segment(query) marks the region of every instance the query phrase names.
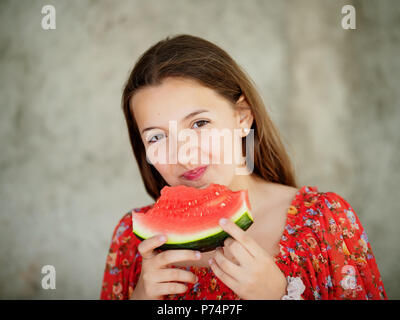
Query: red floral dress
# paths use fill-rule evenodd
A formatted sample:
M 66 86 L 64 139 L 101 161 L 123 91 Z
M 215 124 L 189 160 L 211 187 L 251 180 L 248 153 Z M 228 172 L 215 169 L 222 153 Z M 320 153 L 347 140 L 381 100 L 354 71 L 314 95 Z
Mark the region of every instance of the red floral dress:
M 306 288 L 300 297 L 307 300 L 328 299 L 388 299 L 386 294 L 376 261 L 366 234 L 356 214 L 348 202 L 334 192 L 319 192 L 317 187 L 304 186 L 299 189 L 288 210 L 286 225 L 279 244 L 280 252 L 275 258 L 275 262 L 286 277 L 295 277 L 300 278 Z M 131 212 L 127 212 L 119 222 L 114 231 L 111 244 L 107 258 L 100 299 L 128 299 L 135 289 L 141 270 L 141 264 L 142 258 L 137 248 L 140 241 L 132 232 Z M 164 300 L 241 300 L 238 296 L 218 278 L 214 274 L 210 267 L 172 267 L 189 270 L 196 274 L 199 280 L 197 284 L 187 283 L 188 289 L 184 294 L 176 294 L 164 295 Z M 152 205 L 132 210 L 146 212 Z

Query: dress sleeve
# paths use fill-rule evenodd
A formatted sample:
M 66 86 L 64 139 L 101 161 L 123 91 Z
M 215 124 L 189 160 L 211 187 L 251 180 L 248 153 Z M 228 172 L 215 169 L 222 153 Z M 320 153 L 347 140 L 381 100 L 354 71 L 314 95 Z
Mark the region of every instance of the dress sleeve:
M 380 299 L 387 299 L 381 276 L 366 233 L 351 205 L 336 193 L 330 192 L 310 192 L 302 203 L 292 208 L 292 214 L 283 236 L 284 240 L 280 245 L 281 254 L 277 262 L 286 277 L 297 277 L 303 282 L 305 289 L 301 297 L 306 300 L 315 299 L 331 300 L 336 299 L 355 299 L 359 300 Z
M 381 276 L 369 241 L 366 233 L 358 217 L 353 209 L 347 201 L 337 194 L 332 192 L 322 193 L 321 199 L 324 203 L 319 202 L 322 207 L 324 214 L 320 220 L 321 226 L 320 235 L 322 242 L 321 248 L 326 250 L 327 254 L 329 273 L 332 275 L 319 283 L 320 287 L 331 285 L 331 289 L 328 293 L 335 299 L 356 299 L 360 300 L 379 299 L 387 299 Z
M 103 300 L 128 300 L 135 288 L 141 271 L 140 256 L 137 249 L 140 242 L 132 232 L 131 212 L 129 212 L 121 219 L 115 228 L 113 234 L 110 247 L 107 255 L 106 262 L 102 284 L 100 299 Z

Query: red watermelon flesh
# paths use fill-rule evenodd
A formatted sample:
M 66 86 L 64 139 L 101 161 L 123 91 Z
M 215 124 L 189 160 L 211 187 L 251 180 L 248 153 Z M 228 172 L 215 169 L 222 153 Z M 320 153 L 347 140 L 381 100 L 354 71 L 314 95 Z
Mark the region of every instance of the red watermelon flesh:
M 246 230 L 253 222 L 247 190 L 243 190 L 235 192 L 225 186 L 217 184 L 211 184 L 207 189 L 199 189 L 182 185 L 173 187 L 166 186 L 161 191 L 161 195 L 151 209 L 144 213 L 132 212 L 132 225 L 133 231 L 139 239 L 146 239 L 158 234 L 162 233 L 167 235 L 168 241 L 159 249 L 194 249 L 202 251 L 207 251 L 221 245 L 224 240 L 228 235 L 219 225 L 219 220 L 224 217 L 233 221 L 243 229 Z

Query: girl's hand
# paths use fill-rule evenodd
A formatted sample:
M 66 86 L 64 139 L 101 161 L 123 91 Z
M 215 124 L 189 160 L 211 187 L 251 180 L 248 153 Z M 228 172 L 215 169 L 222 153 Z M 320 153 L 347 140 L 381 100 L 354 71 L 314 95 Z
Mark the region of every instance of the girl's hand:
M 129 299 L 136 300 L 162 300 L 162 295 L 173 294 L 179 294 L 183 293 L 187 290 L 187 286 L 183 283 L 171 282 L 174 281 L 197 283 L 197 276 L 191 272 L 177 268 L 167 268 L 167 264 L 172 264 L 178 261 L 199 260 L 202 254 L 196 255 L 196 251 L 192 250 L 167 250 L 157 254 L 154 250 L 166 242 L 166 237 L 164 240 L 160 239 L 160 234 L 142 241 L 138 246 L 138 250 L 142 257 L 142 269 L 136 287 Z
M 255 240 L 247 235 L 242 229 L 233 222 L 228 219 L 220 219 L 226 221 L 226 225 L 220 222 L 221 227 L 233 238 L 227 238 L 224 243 L 224 251 L 220 248 L 216 250 L 215 259 L 211 259 L 211 268 L 217 277 L 243 299 L 259 300 L 280 299 L 286 294 L 287 282 L 284 275 L 274 261 L 273 257 L 257 244 Z M 230 261 L 227 249 L 240 265 Z

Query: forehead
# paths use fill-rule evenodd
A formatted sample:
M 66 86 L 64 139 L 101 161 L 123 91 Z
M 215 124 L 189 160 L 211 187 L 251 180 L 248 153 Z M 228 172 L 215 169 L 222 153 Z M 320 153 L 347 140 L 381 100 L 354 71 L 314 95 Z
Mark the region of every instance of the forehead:
M 218 112 L 230 105 L 228 101 L 219 95 L 213 90 L 200 84 L 194 80 L 181 78 L 168 78 L 163 81 L 161 85 L 155 86 L 151 86 L 140 89 L 131 99 L 131 107 L 135 118 L 139 127 L 149 125 L 159 121 L 177 120 L 178 121 L 188 114 L 198 109 L 207 109 L 211 111 Z

